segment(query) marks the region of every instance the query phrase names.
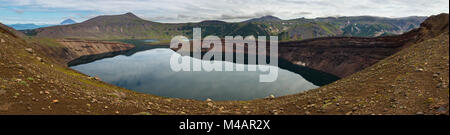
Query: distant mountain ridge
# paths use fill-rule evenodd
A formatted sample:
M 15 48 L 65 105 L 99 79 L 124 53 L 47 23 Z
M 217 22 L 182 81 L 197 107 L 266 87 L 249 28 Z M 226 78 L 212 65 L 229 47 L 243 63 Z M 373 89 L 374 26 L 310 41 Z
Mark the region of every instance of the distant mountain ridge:
M 28 24 L 9 24 L 8 26 L 13 28 L 17 30 L 21 30 L 34 29 L 40 28 L 44 27 L 53 26 L 52 24 L 47 24 L 39 25 L 30 23 Z
M 26 24 L 12 24 L 6 25 L 13 28 L 16 30 L 30 30 L 40 28 L 54 26 L 59 24 L 43 24 L 41 25 L 30 23 Z M 73 24 L 77 23 L 73 20 L 71 19 L 67 19 L 63 21 L 58 25 L 65 25 Z
M 245 21 L 246 22 L 270 22 L 281 21 L 283 20 L 279 18 L 274 16 L 268 15 L 267 16 L 259 17 L 261 18 L 256 18 Z
M 61 25 L 65 25 L 74 24 L 77 22 L 71 19 L 67 19 L 63 21 L 59 24 Z
M 63 38 L 96 39 L 104 40 L 117 39 L 147 39 L 170 40 L 173 36 L 182 35 L 192 37 L 192 28 L 197 27 L 202 28 L 202 36 L 215 35 L 220 37 L 241 35 L 242 36 L 254 35 L 255 36 L 278 36 L 280 40 L 286 41 L 293 40 L 300 40 L 321 37 L 343 36 L 366 37 L 371 37 L 400 34 L 415 28 L 419 27 L 420 23 L 424 21 L 426 17 L 389 18 L 366 16 L 344 17 L 333 17 L 309 19 L 302 18 L 287 20 L 283 20 L 273 16 L 266 16 L 245 21 L 232 23 L 228 22 L 213 20 L 209 20 L 196 23 L 161 23 L 149 21 L 140 18 L 132 13 L 128 13 L 120 15 L 108 15 L 98 16 L 80 23 L 75 24 L 42 28 L 27 32 L 28 35 L 32 35 L 40 37 Z

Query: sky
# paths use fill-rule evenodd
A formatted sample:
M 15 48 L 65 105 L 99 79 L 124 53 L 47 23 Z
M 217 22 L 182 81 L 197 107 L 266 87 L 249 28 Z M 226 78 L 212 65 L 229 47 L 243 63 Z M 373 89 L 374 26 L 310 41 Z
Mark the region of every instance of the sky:
M 365 15 L 387 17 L 428 16 L 443 13 L 449 13 L 449 0 L 0 0 L 0 22 L 6 24 L 26 23 L 43 24 L 58 24 L 68 18 L 81 22 L 99 15 L 107 15 L 122 14 L 131 12 L 144 19 L 157 22 L 172 23 L 197 22 L 205 20 L 219 20 L 231 22 L 241 21 L 253 18 L 261 17 L 267 15 L 272 15 L 283 19 L 308 18 L 336 16 L 354 16 Z

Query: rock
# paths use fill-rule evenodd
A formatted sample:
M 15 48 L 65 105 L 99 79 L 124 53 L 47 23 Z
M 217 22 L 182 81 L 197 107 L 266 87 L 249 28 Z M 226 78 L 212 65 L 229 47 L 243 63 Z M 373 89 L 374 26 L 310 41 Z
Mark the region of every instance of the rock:
M 10 103 L 5 103 L 7 104 L 0 105 L 0 111 L 8 111 L 11 105 Z
M 434 73 L 433 76 L 433 78 L 435 78 L 439 77 L 439 74 L 438 73 Z
M 351 109 L 354 111 L 358 110 L 358 106 L 357 108 L 356 106 Z
M 29 53 L 33 53 L 34 52 L 32 48 L 26 48 L 25 50 Z
M 425 70 L 421 68 L 419 68 L 415 70 L 418 72 L 421 72 Z
M 119 111 L 115 111 L 115 114 L 119 114 L 120 112 Z
M 307 105 L 307 108 L 315 107 L 317 105 L 315 104 L 309 104 L 311 105 Z
M 17 64 L 17 68 L 21 69 L 25 69 L 23 65 L 19 64 Z
M 55 99 L 56 100 L 52 100 L 52 103 L 59 103 L 59 100 Z
M 6 41 L 4 39 L 0 39 L 0 43 L 4 43 Z
M 125 93 L 123 92 L 117 92 L 112 94 L 115 95 L 119 98 L 124 99 L 127 97 Z
M 153 105 L 155 103 L 150 102 L 146 103 L 149 105 Z
M 206 104 L 211 107 L 213 107 L 213 103 L 209 102 Z
M 350 111 L 345 114 L 346 115 L 351 115 L 352 113 L 352 111 Z
M 278 113 L 279 115 L 278 110 L 273 110 L 270 112 L 274 115 L 278 115 Z
M 44 62 L 43 58 L 39 57 L 36 57 L 36 59 L 40 62 Z
M 393 108 L 397 108 L 398 107 L 394 104 L 390 106 Z
M 6 91 L 4 90 L 0 90 L 0 95 L 2 95 L 6 93 Z
M 206 99 L 207 102 L 211 102 L 213 100 L 209 98 Z
M 422 112 L 417 112 L 416 115 L 424 115 L 424 113 Z
M 270 97 L 268 98 L 270 98 L 272 99 L 276 97 L 272 94 L 268 96 Z
M 94 79 L 97 80 L 101 81 L 101 78 L 97 76 L 94 76 Z
M 305 115 L 311 115 L 311 114 L 308 110 L 307 112 L 306 110 Z
M 346 102 L 343 104 L 347 105 L 351 103 L 349 101 L 344 101 Z

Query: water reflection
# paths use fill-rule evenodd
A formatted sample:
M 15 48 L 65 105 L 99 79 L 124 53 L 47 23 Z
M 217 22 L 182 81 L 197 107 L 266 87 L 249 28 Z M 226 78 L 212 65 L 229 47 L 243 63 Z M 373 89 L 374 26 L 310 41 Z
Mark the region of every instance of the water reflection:
M 294 65 L 281 59 L 279 60 L 280 67 L 278 73 L 278 78 L 275 82 L 263 83 L 259 83 L 259 74 L 267 74 L 259 71 L 243 71 L 223 72 L 217 71 L 207 72 L 203 71 L 193 72 L 173 72 L 170 67 L 170 58 L 172 54 L 179 55 L 171 49 L 152 46 L 141 46 L 136 49 L 128 52 L 124 52 L 120 55 L 108 58 L 99 59 L 99 57 L 94 61 L 84 62 L 84 64 L 72 65 L 71 68 L 92 76 L 97 75 L 104 81 L 115 85 L 140 92 L 169 97 L 183 98 L 204 100 L 208 98 L 215 100 L 247 100 L 266 97 L 272 94 L 278 96 L 293 94 L 318 87 L 332 82 L 338 79 L 337 77 L 321 72 L 307 68 Z M 244 63 L 237 63 L 222 61 L 225 63 L 231 63 L 235 65 L 242 65 L 246 68 L 258 65 L 248 65 Z M 188 56 L 181 57 L 189 57 L 192 61 L 211 62 L 192 58 Z

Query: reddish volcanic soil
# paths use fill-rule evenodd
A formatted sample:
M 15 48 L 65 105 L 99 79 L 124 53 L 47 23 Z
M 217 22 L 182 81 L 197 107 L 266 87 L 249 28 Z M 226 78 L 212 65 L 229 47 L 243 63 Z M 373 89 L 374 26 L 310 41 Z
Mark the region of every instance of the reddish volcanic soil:
M 425 115 L 449 114 L 449 49 L 448 14 L 443 14 L 436 16 L 432 16 L 422 24 L 421 28 L 400 36 L 368 39 L 364 38 L 330 38 L 326 40 L 320 39 L 280 44 L 280 55 L 293 62 L 346 77 L 331 84 L 301 93 L 287 96 L 246 101 L 203 101 L 162 97 L 139 93 L 107 84 L 72 70 L 65 65 L 58 62 L 61 57 L 53 56 L 44 52 L 17 36 L 10 29 L 0 28 L 0 114 L 141 114 L 145 115 L 150 114 L 162 115 L 167 114 L 296 114 L 333 114 L 352 115 L 365 114 L 369 115 L 388 114 L 412 114 Z

